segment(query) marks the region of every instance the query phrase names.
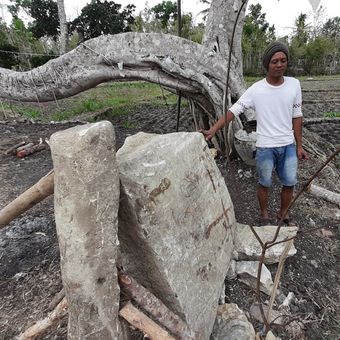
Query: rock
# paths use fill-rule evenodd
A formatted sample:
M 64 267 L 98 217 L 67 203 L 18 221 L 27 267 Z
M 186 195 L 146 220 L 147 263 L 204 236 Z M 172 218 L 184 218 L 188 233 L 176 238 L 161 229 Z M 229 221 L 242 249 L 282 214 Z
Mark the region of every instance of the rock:
M 119 234 L 124 269 L 166 304 L 170 309 L 183 318 L 193 330 L 200 333 L 205 340 L 210 336 L 216 315 L 216 310 L 233 249 L 233 232 L 235 221 L 233 206 L 223 178 L 201 133 L 183 133 L 160 135 L 139 133 L 126 139 L 125 143 L 117 153 L 121 183 L 121 203 L 119 215 Z
M 284 325 L 285 321 L 285 317 L 281 313 L 277 311 L 272 309 L 271 314 L 271 321 L 272 319 L 274 325 Z M 249 312 L 253 318 L 262 323 L 263 323 L 263 321 L 262 317 L 258 303 L 254 303 L 250 308 Z M 263 305 L 264 312 L 267 317 L 268 310 L 268 306 L 267 305 Z
M 69 308 L 68 339 L 118 339 L 120 325 L 118 317 L 120 294 L 117 278 L 116 260 L 118 252 L 118 218 L 119 196 L 119 180 L 115 154 L 115 136 L 112 124 L 108 122 L 103 121 L 98 123 L 78 126 L 53 134 L 50 140 L 54 169 L 54 175 L 55 183 L 54 188 L 55 216 L 61 256 L 61 271 Z
M 227 273 L 226 277 L 229 279 L 235 279 L 237 277 L 236 268 L 236 262 L 235 260 L 231 260 Z
M 295 294 L 293 292 L 289 292 L 287 296 L 279 307 L 279 308 L 288 307 L 293 303 L 294 303 L 295 299 Z
M 240 261 L 236 263 L 236 273 L 240 281 L 253 288 L 256 289 L 257 281 L 257 277 L 259 262 L 257 261 Z M 269 296 L 271 294 L 273 286 L 273 281 L 270 272 L 263 263 L 262 268 L 260 282 L 260 290 Z
M 276 340 L 279 338 L 275 338 L 277 337 L 271 332 L 273 331 L 269 331 L 266 336 L 266 340 Z
M 334 214 L 334 218 L 336 221 L 340 221 L 340 209 L 335 209 L 333 210 Z
M 317 261 L 315 260 L 311 260 L 310 263 L 317 269 L 319 267 Z
M 222 290 L 218 301 L 218 305 L 221 305 L 226 303 L 226 296 L 225 292 L 226 288 L 225 284 L 222 285 Z
M 226 304 L 218 306 L 216 319 L 213 331 L 210 340 L 255 340 L 255 333 L 254 329 L 252 325 L 248 320 L 243 311 L 235 304 Z
M 236 225 L 234 243 L 234 251 L 236 254 L 235 258 L 239 260 L 259 260 L 261 255 L 262 250 L 261 246 L 252 232 L 250 226 L 237 223 Z M 268 264 L 277 263 L 282 253 L 285 246 L 284 242 L 267 249 L 264 263 Z M 276 233 L 277 226 L 272 226 L 253 227 L 263 242 L 271 241 Z M 279 234 L 276 241 L 280 241 L 292 237 L 296 235 L 298 228 L 296 227 L 281 227 Z M 292 256 L 296 254 L 297 250 L 293 245 L 289 251 L 288 256 Z

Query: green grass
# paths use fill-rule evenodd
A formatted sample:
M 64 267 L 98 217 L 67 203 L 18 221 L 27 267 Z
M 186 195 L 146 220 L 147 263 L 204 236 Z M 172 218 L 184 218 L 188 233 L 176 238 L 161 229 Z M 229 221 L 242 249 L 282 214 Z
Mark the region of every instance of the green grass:
M 161 89 L 159 85 L 143 82 L 129 82 L 127 83 L 118 83 L 106 84 L 87 91 L 72 98 L 65 99 L 67 109 L 62 110 L 58 109 L 53 112 L 51 116 L 54 121 L 66 120 L 86 112 L 95 112 L 112 106 L 112 115 L 123 115 L 133 111 L 137 107 L 142 104 L 148 104 L 154 107 L 161 107 L 167 105 L 175 105 L 177 101 L 177 96 L 163 89 Z M 182 105 L 187 106 L 186 101 Z
M 68 120 L 78 116 L 84 113 L 99 111 L 108 108 L 112 108 L 112 115 L 125 115 L 134 110 L 141 105 L 149 105 L 156 108 L 160 107 L 176 105 L 178 96 L 162 88 L 156 84 L 140 81 L 137 82 L 126 82 L 108 83 L 102 84 L 94 88 L 78 94 L 72 97 L 56 101 L 45 103 L 3 103 L 3 108 L 24 117 L 46 121 L 57 121 Z M 187 101 L 182 100 L 182 107 L 188 107 Z
M 137 128 L 136 127 L 138 126 L 133 122 L 127 121 L 123 123 L 123 127 L 127 129 Z
M 2 103 L 1 108 L 6 109 L 4 110 L 9 110 L 18 114 L 26 118 L 37 119 L 41 117 L 41 112 L 38 108 L 29 106 L 28 105 L 12 104 Z
M 323 114 L 325 116 L 323 117 L 332 118 L 340 118 L 340 112 L 327 112 Z

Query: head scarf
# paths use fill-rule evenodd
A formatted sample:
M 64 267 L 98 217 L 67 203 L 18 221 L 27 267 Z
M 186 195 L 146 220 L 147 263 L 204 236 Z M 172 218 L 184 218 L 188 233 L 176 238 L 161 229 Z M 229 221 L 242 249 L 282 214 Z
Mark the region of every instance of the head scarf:
M 279 52 L 283 52 L 287 57 L 287 61 L 289 58 L 289 52 L 287 46 L 281 42 L 275 41 L 276 42 L 272 42 L 266 49 L 263 54 L 262 60 L 264 68 L 267 70 L 271 59 L 275 53 Z

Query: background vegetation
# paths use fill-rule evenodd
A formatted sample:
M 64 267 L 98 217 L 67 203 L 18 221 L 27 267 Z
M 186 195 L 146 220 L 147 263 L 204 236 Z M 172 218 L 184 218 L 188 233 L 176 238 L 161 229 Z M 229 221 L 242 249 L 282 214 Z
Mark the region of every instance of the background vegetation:
M 266 45 L 272 40 L 279 39 L 289 45 L 291 57 L 290 64 L 290 73 L 294 75 L 307 75 L 340 74 L 340 17 L 329 18 L 321 21 L 323 14 L 322 6 L 314 15 L 313 25 L 308 24 L 308 14 L 301 13 L 296 19 L 291 35 L 282 37 L 277 36 L 274 25 L 270 26 L 260 4 L 250 6 L 245 22 L 242 40 L 244 75 L 258 75 L 263 72 L 261 64 L 261 55 Z M 60 27 L 57 3 L 52 0 L 12 0 L 8 8 L 14 18 L 8 26 L 0 16 L 0 67 L 22 70 L 26 70 L 38 66 L 59 55 L 59 42 Z M 135 8 L 133 4 L 124 7 L 112 1 L 94 0 L 83 8 L 79 16 L 72 21 L 67 23 L 68 32 L 67 45 L 68 50 L 89 39 L 94 38 L 102 34 L 113 34 L 130 31 L 143 32 L 161 32 L 171 34 L 178 34 L 177 2 L 164 0 L 154 7 L 147 7 L 141 12 L 135 15 Z M 192 13 L 183 13 L 181 36 L 196 42 L 201 42 L 204 30 L 204 22 L 195 24 Z M 27 14 L 30 19 L 27 24 L 22 18 Z M 201 0 L 208 8 L 210 0 Z

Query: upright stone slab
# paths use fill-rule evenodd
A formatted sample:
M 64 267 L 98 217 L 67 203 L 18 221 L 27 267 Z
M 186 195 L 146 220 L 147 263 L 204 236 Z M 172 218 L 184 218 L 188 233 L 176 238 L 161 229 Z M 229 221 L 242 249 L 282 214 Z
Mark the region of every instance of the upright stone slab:
M 50 140 L 55 174 L 55 215 L 60 248 L 62 277 L 67 299 L 69 303 L 69 316 L 68 339 L 118 339 L 119 327 L 118 317 L 119 301 L 119 287 L 117 282 L 116 261 L 118 246 L 117 228 L 118 230 L 119 179 L 115 155 L 115 138 L 113 126 L 108 122 L 99 122 L 75 127 L 52 135 Z
M 193 330 L 200 333 L 199 339 L 209 339 L 216 315 L 218 301 L 232 254 L 233 246 L 232 230 L 235 223 L 233 206 L 225 183 L 201 133 L 182 133 L 158 135 L 140 133 L 128 138 L 123 146 L 117 153 L 121 183 L 121 204 L 119 212 L 119 231 L 124 269 L 162 300 L 168 307 L 184 319 Z

